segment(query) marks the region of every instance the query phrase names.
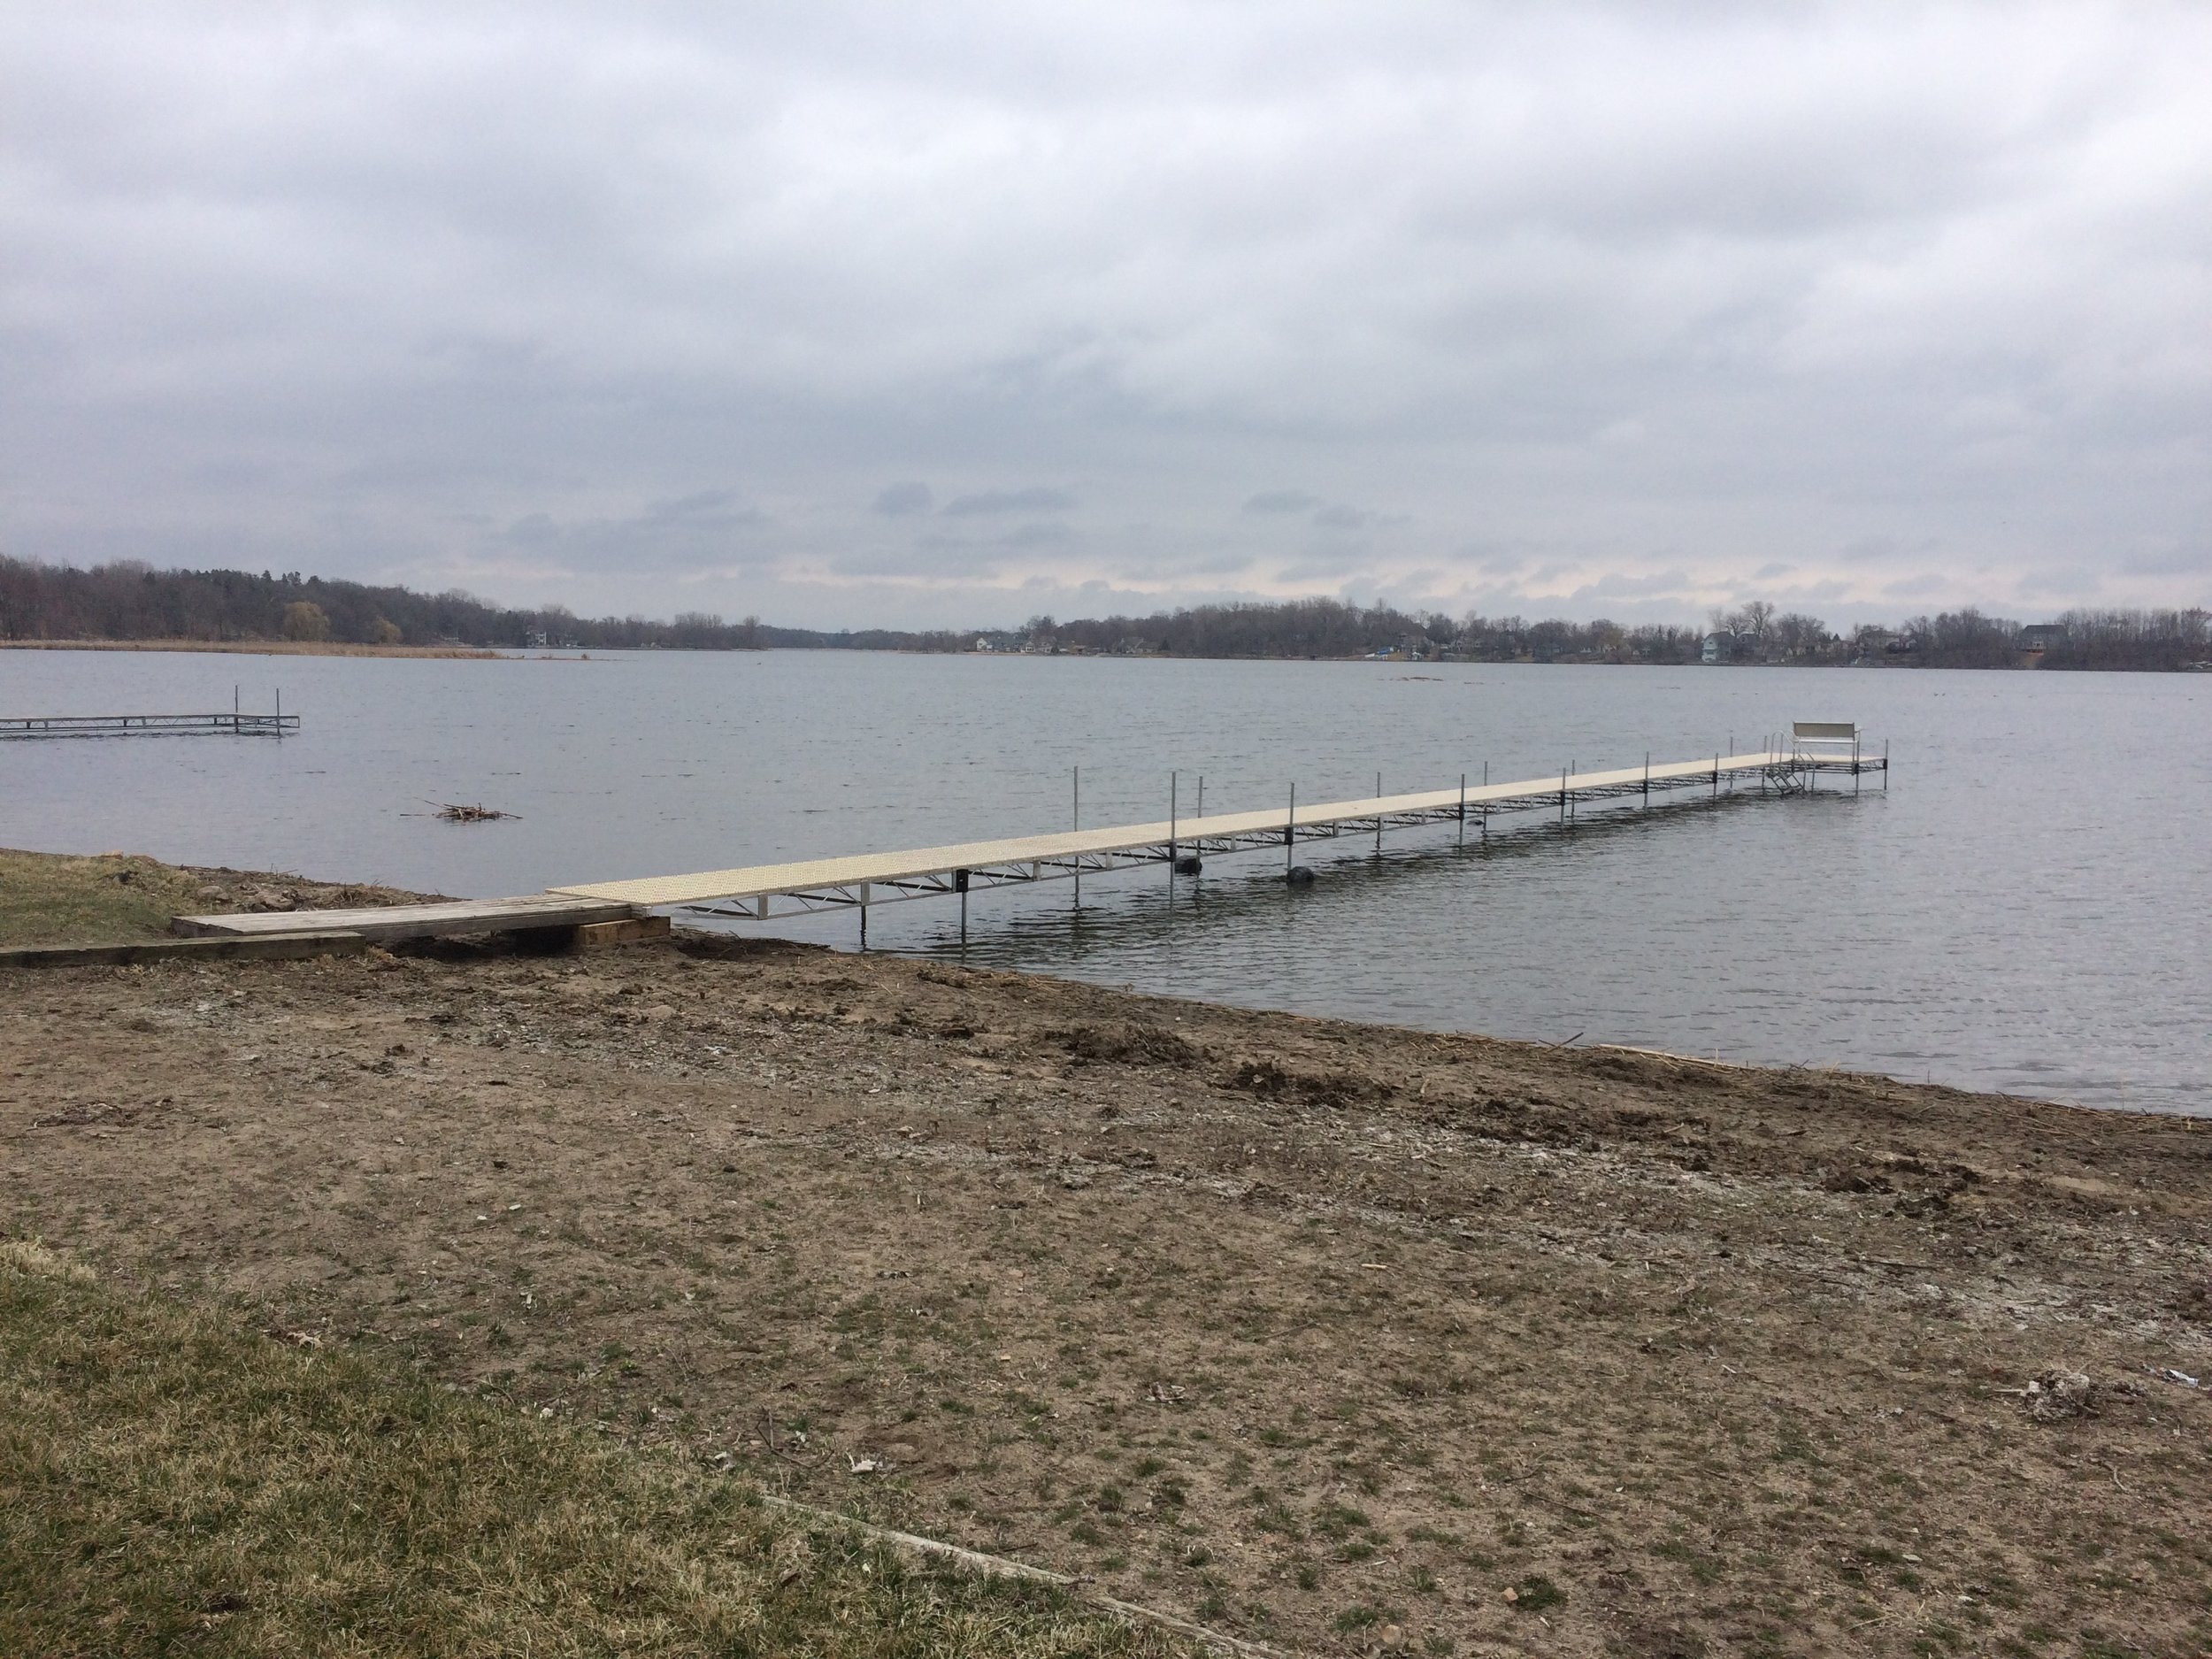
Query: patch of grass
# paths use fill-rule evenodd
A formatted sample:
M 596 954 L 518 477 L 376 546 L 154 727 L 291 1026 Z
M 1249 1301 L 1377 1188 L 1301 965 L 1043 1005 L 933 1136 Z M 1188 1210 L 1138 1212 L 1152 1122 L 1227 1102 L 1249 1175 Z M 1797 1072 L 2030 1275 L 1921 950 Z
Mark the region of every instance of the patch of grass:
M 1565 1593 L 1554 1581 L 1542 1575 L 1531 1575 L 1516 1584 L 1517 1600 L 1511 1604 L 1517 1612 L 1540 1612 L 1563 1603 L 1566 1599 Z
M 0 946 L 47 946 L 127 942 L 169 937 L 169 924 L 175 915 L 222 908 L 200 896 L 196 881 L 178 870 L 147 858 L 123 855 L 73 856 L 0 850 Z
M 1164 1655 L 1188 1648 L 1093 1613 L 1053 1587 L 920 1566 L 847 1532 L 766 1508 L 751 1486 L 383 1372 L 348 1354 L 291 1348 L 251 1334 L 216 1311 L 108 1288 L 33 1244 L 0 1242 L 0 1653 L 51 1655 L 379 1655 L 801 1653 Z

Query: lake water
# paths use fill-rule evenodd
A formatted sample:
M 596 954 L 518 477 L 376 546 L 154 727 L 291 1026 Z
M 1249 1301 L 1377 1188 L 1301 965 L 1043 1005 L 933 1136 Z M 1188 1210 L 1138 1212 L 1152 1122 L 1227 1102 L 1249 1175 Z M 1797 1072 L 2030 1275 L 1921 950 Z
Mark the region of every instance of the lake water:
M 1895 762 L 1890 790 L 1587 815 L 1563 833 L 1542 812 L 1494 819 L 1488 844 L 1457 850 L 1449 826 L 1393 833 L 1381 857 L 1355 837 L 1300 849 L 1321 879 L 1292 892 L 1266 853 L 1212 859 L 1195 880 L 1150 870 L 1085 879 L 1079 913 L 1065 881 L 973 897 L 965 959 L 1191 997 L 1515 1037 L 1640 1044 L 1727 1058 L 1842 1066 L 2081 1102 L 2212 1115 L 2212 679 L 2160 676 L 940 657 L 851 653 L 672 654 L 497 662 L 0 651 L 0 714 L 217 710 L 282 703 L 304 720 L 298 738 L 0 742 L 0 845 L 57 851 L 111 850 L 490 897 L 541 887 L 1057 829 L 1070 822 L 1070 768 L 1081 766 L 1086 826 L 1164 818 L 1172 767 L 1212 811 L 1324 799 L 1455 785 L 1463 772 L 1499 780 L 1709 754 L 1805 718 L 1855 720 Z M 929 900 L 873 910 L 872 946 L 957 955 L 957 904 Z M 429 815 L 432 802 L 481 802 L 520 818 L 463 827 Z M 856 924 L 842 914 L 777 929 L 849 947 Z

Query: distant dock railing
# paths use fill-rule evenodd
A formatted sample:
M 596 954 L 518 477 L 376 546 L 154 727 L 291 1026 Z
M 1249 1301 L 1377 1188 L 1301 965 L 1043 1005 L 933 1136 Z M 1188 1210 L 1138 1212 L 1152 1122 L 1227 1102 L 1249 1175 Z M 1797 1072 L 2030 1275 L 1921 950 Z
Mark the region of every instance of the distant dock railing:
M 0 740 L 19 740 L 141 736 L 227 735 L 243 737 L 281 737 L 300 730 L 298 715 L 234 711 L 203 714 L 173 713 L 41 716 L 0 716 Z

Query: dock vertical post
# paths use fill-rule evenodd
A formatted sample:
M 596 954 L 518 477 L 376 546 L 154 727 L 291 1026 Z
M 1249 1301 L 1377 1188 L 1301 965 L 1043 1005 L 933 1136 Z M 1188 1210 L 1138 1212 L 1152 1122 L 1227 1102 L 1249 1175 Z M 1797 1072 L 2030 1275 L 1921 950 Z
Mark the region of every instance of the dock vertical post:
M 1642 785 L 1642 807 L 1647 810 L 1649 802 L 1650 766 L 1650 753 L 1647 751 L 1644 765 L 1644 776 Z
M 1481 833 L 1486 845 L 1489 804 L 1486 796 L 1481 808 Z M 1486 791 L 1488 784 L 1489 763 L 1486 760 L 1483 765 L 1483 782 Z
M 1375 849 L 1377 856 L 1380 856 L 1382 850 L 1383 817 L 1379 803 L 1382 794 L 1382 774 L 1379 770 L 1376 779 L 1375 797 L 1378 803 L 1377 820 L 1375 836 Z
M 1288 813 L 1286 819 L 1285 834 L 1286 877 L 1294 866 L 1294 841 L 1295 786 L 1294 781 L 1290 784 Z
M 1458 845 L 1463 849 L 1464 843 L 1465 811 L 1467 784 L 1466 774 L 1463 772 L 1460 780 L 1459 799 L 1457 814 L 1458 830 Z
M 275 726 L 275 734 L 280 741 L 283 733 L 281 708 L 281 694 L 280 687 L 275 693 L 275 710 L 276 714 Z
M 1071 769 L 1073 795 L 1071 829 L 1079 832 L 1079 765 Z M 1080 852 L 1075 855 L 1074 895 L 1073 907 L 1079 911 L 1080 907 Z
M 1889 741 L 1886 737 L 1883 761 L 1883 788 L 1886 793 L 1889 780 Z
M 1852 771 L 1855 797 L 1861 793 L 1860 737 L 1855 729 Z
M 869 884 L 864 882 L 860 884 L 859 918 L 860 949 L 864 952 L 867 948 Z
M 1168 848 L 1168 863 L 1171 880 L 1177 856 L 1177 790 L 1178 772 L 1171 772 L 1171 804 L 1170 833 Z
M 1559 826 L 1563 826 L 1566 818 L 1568 768 L 1563 768 L 1557 811 Z

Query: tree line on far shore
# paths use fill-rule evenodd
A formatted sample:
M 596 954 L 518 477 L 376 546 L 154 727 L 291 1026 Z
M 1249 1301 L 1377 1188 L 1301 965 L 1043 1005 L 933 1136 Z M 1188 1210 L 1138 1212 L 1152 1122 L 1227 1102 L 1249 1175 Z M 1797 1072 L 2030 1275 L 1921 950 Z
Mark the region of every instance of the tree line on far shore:
M 1200 605 L 1150 614 L 1059 622 L 1041 615 L 1020 629 L 815 631 L 688 612 L 665 622 L 640 617 L 583 618 L 561 607 L 506 608 L 458 591 L 436 594 L 272 572 L 157 570 L 133 560 L 81 569 L 0 557 L 0 641 L 326 641 L 361 644 L 603 649 L 849 649 L 945 652 L 976 650 L 1235 658 L 1338 658 L 1387 655 L 1409 659 L 1552 663 L 1726 664 L 2180 670 L 2212 664 L 2212 615 L 2204 609 L 2070 611 L 2048 622 L 2024 625 L 1970 609 L 1839 634 L 1816 618 L 1760 602 L 1709 614 L 1705 627 L 1417 612 L 1322 599 Z

